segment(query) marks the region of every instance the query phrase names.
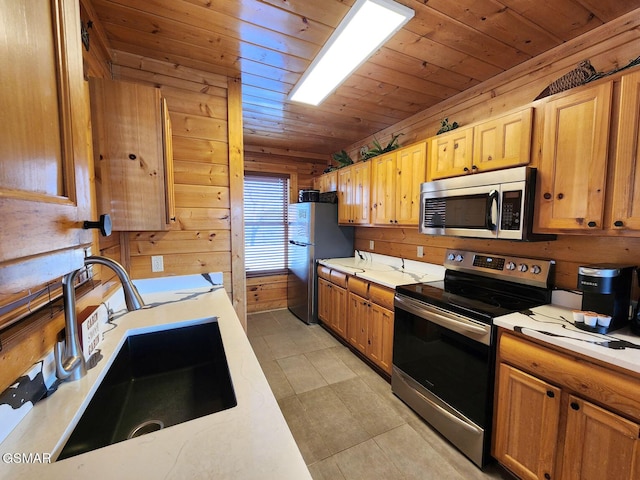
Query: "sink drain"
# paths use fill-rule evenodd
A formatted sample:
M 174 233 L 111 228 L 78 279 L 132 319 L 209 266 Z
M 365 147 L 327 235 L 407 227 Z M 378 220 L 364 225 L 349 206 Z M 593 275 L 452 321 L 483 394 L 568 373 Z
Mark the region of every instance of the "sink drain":
M 164 423 L 159 420 L 149 420 L 135 427 L 128 436 L 127 439 L 131 439 L 137 437 L 160 430 L 164 427 Z

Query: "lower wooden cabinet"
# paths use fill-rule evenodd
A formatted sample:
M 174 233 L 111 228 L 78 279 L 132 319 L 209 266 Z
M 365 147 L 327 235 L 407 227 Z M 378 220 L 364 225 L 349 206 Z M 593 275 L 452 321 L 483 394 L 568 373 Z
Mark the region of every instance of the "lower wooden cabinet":
M 322 321 L 339 335 L 345 338 L 347 334 L 347 294 L 346 289 L 319 277 L 318 282 L 318 294 L 319 298 L 318 305 L 318 318 Z
M 501 332 L 498 345 L 497 379 L 494 415 L 493 456 L 503 465 L 522 479 L 640 479 L 640 379 L 590 363 L 583 358 L 550 349 L 513 335 Z
M 503 465 L 523 479 L 554 478 L 554 468 L 559 428 L 560 406 L 560 389 L 510 366 L 506 364 L 499 364 L 497 388 L 499 395 L 493 412 L 498 420 L 494 438 L 494 455 Z
M 394 290 L 361 279 L 354 276 L 347 276 L 323 266 L 318 266 L 318 318 L 328 327 L 374 364 L 390 375 L 392 366 L 394 315 L 393 310 Z M 346 289 L 339 285 L 346 285 Z

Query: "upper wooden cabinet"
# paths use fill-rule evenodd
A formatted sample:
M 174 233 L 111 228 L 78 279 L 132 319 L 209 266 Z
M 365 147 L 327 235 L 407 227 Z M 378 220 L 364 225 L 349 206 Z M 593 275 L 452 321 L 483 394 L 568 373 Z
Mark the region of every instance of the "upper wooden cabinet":
M 379 225 L 417 225 L 418 221 L 420 205 L 420 184 L 426 180 L 426 142 L 421 142 L 371 159 L 372 165 L 372 183 L 371 187 L 372 197 L 372 223 Z
M 530 159 L 533 108 L 528 108 L 520 111 L 485 121 L 476 125 L 458 129 L 433 137 L 430 141 L 431 145 L 430 150 L 428 179 L 432 180 L 528 164 Z
M 537 225 L 541 231 L 584 230 L 603 229 L 606 174 L 612 91 L 612 82 L 608 81 L 573 93 L 558 95 L 544 105 L 544 125 L 541 156 L 538 167 L 539 192 L 537 213 L 538 217 Z
M 170 122 L 166 106 L 159 89 L 140 84 L 93 78 L 90 80 L 91 92 L 91 105 L 94 136 L 94 152 L 96 168 L 98 213 L 110 213 L 114 231 L 156 231 L 168 229 L 174 217 L 173 166 Z
M 618 233 L 634 230 L 640 232 L 640 173 L 640 119 L 640 71 L 622 77 L 621 82 L 619 106 L 617 120 L 617 133 L 615 153 L 615 162 L 613 170 L 613 189 L 610 215 L 606 215 L 605 228 L 611 229 Z
M 60 0 L 55 2 L 36 0 L 27 2 L 4 2 L 0 19 L 0 62 L 3 66 L 0 90 L 0 107 L 4 118 L 0 133 L 0 210 L 3 214 L 3 225 L 0 231 L 0 296 L 11 294 L 45 283 L 83 266 L 84 249 L 91 245 L 93 233 L 82 228 L 84 220 L 92 220 L 89 146 L 90 140 L 88 105 L 88 92 L 83 77 L 78 1 Z
M 342 224 L 368 224 L 370 221 L 370 198 L 371 166 L 371 162 L 359 162 L 347 167 L 342 168 L 338 170 L 338 222 Z
M 334 170 L 314 178 L 313 181 L 313 188 L 318 190 L 322 193 L 331 192 L 337 192 L 337 186 L 338 170 Z

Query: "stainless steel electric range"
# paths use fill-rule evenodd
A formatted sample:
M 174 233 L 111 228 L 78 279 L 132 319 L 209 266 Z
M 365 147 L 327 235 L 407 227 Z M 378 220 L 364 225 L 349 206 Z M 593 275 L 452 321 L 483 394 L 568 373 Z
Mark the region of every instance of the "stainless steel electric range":
M 495 357 L 493 318 L 551 302 L 551 283 L 554 267 L 553 261 L 453 250 L 448 250 L 444 263 L 446 270 L 444 280 L 396 287 L 393 353 L 392 391 L 481 468 L 490 460 L 490 436 L 492 413 Z

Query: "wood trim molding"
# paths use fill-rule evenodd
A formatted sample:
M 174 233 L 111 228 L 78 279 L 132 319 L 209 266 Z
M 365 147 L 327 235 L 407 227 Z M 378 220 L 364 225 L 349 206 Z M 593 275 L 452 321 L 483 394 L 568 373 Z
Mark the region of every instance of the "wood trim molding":
M 228 85 L 228 137 L 229 159 L 229 189 L 231 233 L 231 270 L 232 288 L 231 297 L 232 303 L 243 327 L 246 332 L 246 280 L 244 260 L 244 203 L 243 199 L 244 181 L 244 163 L 241 82 L 240 78 L 229 78 Z

